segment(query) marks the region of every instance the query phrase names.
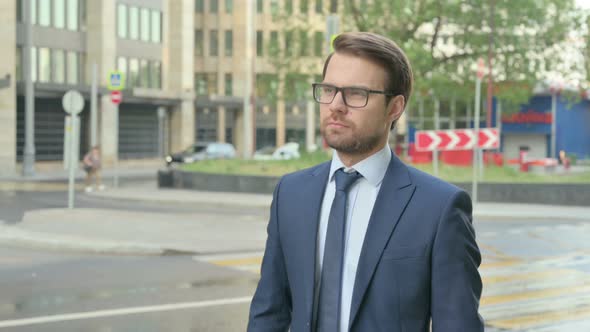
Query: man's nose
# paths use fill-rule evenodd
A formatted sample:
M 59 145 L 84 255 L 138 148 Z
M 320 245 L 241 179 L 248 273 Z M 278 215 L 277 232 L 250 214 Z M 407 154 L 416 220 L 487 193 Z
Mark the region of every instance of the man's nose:
M 344 100 L 343 92 L 341 91 L 337 91 L 337 92 L 329 106 L 330 110 L 334 112 L 344 112 L 347 110 L 345 101 Z

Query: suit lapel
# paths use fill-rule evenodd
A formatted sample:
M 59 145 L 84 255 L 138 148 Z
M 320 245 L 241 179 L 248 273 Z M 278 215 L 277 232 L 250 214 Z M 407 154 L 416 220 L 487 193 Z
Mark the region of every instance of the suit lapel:
M 303 210 L 301 211 L 303 226 L 302 243 L 309 243 L 312 245 L 304 245 L 299 248 L 302 250 L 303 272 L 306 304 L 306 311 L 309 315 L 308 320 L 311 321 L 313 313 L 313 306 L 315 277 L 317 238 L 318 227 L 322 203 L 330 168 L 330 161 L 319 166 L 310 176 L 312 177 L 303 189 L 303 196 L 307 198 L 301 202 L 297 202 L 297 206 Z
M 361 252 L 354 285 L 349 326 L 351 326 L 355 319 L 364 296 L 386 245 L 415 189 L 410 180 L 407 167 L 394 155 L 393 155 L 383 180 L 372 212 L 367 231 Z

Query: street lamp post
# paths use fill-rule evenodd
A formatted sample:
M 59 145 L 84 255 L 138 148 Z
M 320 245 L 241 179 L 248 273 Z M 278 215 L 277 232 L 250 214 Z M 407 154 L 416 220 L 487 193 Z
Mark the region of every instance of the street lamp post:
M 23 58 L 23 72 L 25 83 L 25 141 L 23 155 L 23 165 L 22 172 L 23 176 L 33 176 L 35 173 L 35 154 L 34 131 L 34 89 L 32 77 L 34 67 L 33 66 L 31 53 L 32 37 L 32 19 L 31 0 L 24 0 L 23 3 L 24 39 Z

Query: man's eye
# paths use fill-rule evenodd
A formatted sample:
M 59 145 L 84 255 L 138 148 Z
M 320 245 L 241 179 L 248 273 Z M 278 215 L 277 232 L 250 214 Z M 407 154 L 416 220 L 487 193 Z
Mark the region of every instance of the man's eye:
M 365 91 L 360 89 L 349 89 L 347 94 L 352 97 L 360 97 L 365 95 Z
M 334 92 L 336 90 L 332 87 L 324 87 L 323 89 L 323 93 L 328 94 L 330 94 Z

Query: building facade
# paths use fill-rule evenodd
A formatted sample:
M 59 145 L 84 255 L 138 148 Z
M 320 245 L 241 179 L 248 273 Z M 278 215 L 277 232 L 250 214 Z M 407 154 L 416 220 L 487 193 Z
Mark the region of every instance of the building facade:
M 288 141 L 296 141 L 308 146 L 316 143 L 317 106 L 310 101 L 311 83 L 318 78 L 327 49 L 326 16 L 338 10 L 338 1 L 306 0 L 283 1 L 271 0 L 238 1 L 227 0 L 11 0 L 0 2 L 0 16 L 3 20 L 0 36 L 5 45 L 0 62 L 0 79 L 6 78 L 6 86 L 0 85 L 0 142 L 3 147 L 0 153 L 0 173 L 17 174 L 22 166 L 28 134 L 26 115 L 26 85 L 29 69 L 34 93 L 33 150 L 35 164 L 62 161 L 64 150 L 64 112 L 60 101 L 67 90 L 77 90 L 84 96 L 85 104 L 81 114 L 81 154 L 95 144 L 101 145 L 104 163 L 108 166 L 118 160 L 159 159 L 167 152 L 180 150 L 198 140 L 232 142 L 241 152 L 244 132 L 244 101 L 249 100 L 253 106 L 254 148 L 270 145 L 279 146 Z M 109 74 L 116 70 L 125 74 L 126 82 L 121 105 L 114 105 L 107 89 Z M 302 64 L 296 73 L 276 62 L 283 52 L 299 52 Z M 297 18 L 305 24 L 296 32 L 286 32 L 279 11 Z M 91 86 L 94 76 L 97 82 L 96 123 L 93 127 Z M 252 71 L 253 94 L 245 97 L 249 65 Z M 254 38 L 248 40 L 246 33 L 248 23 L 254 25 Z M 248 17 L 246 7 L 250 2 L 253 16 Z M 248 51 L 252 56 L 248 62 Z

